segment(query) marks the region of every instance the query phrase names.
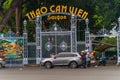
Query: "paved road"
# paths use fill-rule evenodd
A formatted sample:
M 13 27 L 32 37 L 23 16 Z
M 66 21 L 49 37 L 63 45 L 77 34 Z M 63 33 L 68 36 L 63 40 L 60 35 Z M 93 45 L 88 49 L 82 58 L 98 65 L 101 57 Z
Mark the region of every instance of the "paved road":
M 0 72 L 0 80 L 120 80 L 120 67 L 116 66 L 104 66 L 106 67 L 100 66 L 102 67 L 96 67 L 95 69 L 95 67 L 84 69 L 79 68 L 77 69 L 72 69 L 60 67 L 58 68 L 50 69 L 31 67 L 27 68 L 29 67 L 22 68 L 24 69 L 18 68 L 9 68 L 1 69 Z

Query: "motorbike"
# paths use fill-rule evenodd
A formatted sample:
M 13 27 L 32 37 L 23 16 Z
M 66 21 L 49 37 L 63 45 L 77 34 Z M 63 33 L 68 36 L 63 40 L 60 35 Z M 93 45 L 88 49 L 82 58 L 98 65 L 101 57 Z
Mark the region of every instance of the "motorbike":
M 106 66 L 106 60 L 100 60 L 98 64 L 98 66 Z

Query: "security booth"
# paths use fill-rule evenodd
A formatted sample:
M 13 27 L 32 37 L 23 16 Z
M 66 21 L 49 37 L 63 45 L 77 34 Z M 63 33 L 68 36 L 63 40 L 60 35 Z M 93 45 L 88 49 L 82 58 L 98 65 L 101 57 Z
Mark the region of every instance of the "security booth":
M 77 37 L 76 32 L 77 24 L 76 26 L 77 21 L 76 18 L 78 17 L 72 14 L 66 13 L 47 13 L 49 14 L 41 15 L 37 16 L 35 22 L 36 20 L 36 64 L 39 64 L 41 59 L 41 58 L 50 57 L 51 54 L 58 54 L 60 52 L 77 52 Z M 42 22 L 42 18 L 45 16 L 50 15 L 54 15 L 52 14 L 57 14 L 57 15 L 59 14 L 66 15 L 70 17 L 70 22 L 69 20 L 70 24 L 69 29 L 65 29 L 64 26 L 59 26 L 59 25 L 56 21 L 51 27 L 50 25 L 47 29 L 43 29 L 42 24 L 43 26 Z

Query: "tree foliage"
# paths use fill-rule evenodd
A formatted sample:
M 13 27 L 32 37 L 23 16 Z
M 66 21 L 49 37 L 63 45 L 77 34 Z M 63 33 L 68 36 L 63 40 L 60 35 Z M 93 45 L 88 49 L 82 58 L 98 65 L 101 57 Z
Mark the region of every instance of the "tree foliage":
M 101 42 L 113 45 L 117 45 L 117 38 L 115 37 L 106 37 L 108 38 L 103 38 L 101 41 Z
M 106 0 L 94 0 L 94 4 L 95 8 L 94 7 L 95 13 L 93 16 L 93 19 L 95 19 L 95 23 L 94 26 L 102 27 L 103 25 L 108 29 L 112 28 L 110 26 L 112 22 L 117 22 L 117 18 L 120 16 L 118 14 L 120 11 L 119 12 L 120 6 L 120 1 L 118 0 L 108 0 L 110 1 Z
M 88 17 L 90 21 L 89 23 L 89 27 L 92 33 L 94 33 L 101 29 L 103 26 L 108 29 L 112 29 L 111 23 L 114 22 L 118 23 L 117 22 L 117 20 L 120 15 L 120 0 L 34 0 L 34 1 L 32 0 L 0 0 L 0 31 L 2 31 L 3 29 L 7 29 L 4 27 L 8 27 L 8 28 L 12 26 L 12 30 L 15 31 L 16 25 L 15 15 L 16 15 L 15 11 L 16 7 L 18 7 L 20 5 L 21 1 L 23 1 L 22 4 L 21 9 L 22 7 L 22 22 L 20 19 L 19 21 L 22 26 L 22 24 L 24 19 L 26 19 L 28 18 L 24 15 L 27 13 L 31 11 L 41 7 L 41 6 L 45 6 L 49 7 L 49 6 L 54 4 L 55 5 L 64 5 L 78 7 L 89 12 L 89 16 Z M 84 21 L 82 21 L 78 20 L 77 30 L 78 36 L 78 40 L 82 39 L 83 41 L 84 37 L 84 33 L 85 29 L 86 26 Z M 31 36 L 29 40 L 31 41 L 33 38 L 35 33 L 35 29 L 33 29 L 35 25 L 36 24 L 28 24 L 27 27 L 30 33 L 28 33 L 30 37 Z M 63 26 L 62 22 L 60 22 Z M 4 30 L 5 31 L 7 30 Z

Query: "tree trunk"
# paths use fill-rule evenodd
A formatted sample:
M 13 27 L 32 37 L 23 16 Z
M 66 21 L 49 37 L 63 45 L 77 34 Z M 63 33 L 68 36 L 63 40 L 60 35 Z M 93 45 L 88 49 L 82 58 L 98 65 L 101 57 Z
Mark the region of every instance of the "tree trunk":
M 17 7 L 16 10 L 16 35 L 19 36 L 19 7 Z
M 11 6 L 7 12 L 3 17 L 3 19 L 1 23 L 0 24 L 0 33 L 2 30 L 6 25 L 9 20 L 13 14 L 17 5 L 20 5 L 18 4 L 22 1 L 20 0 L 13 0 L 12 4 L 11 5 Z
M 22 4 L 22 0 L 21 0 L 20 4 L 19 2 L 20 5 L 16 7 L 16 35 L 18 36 L 22 35 L 20 34 L 21 30 L 21 22 L 22 18 L 21 20 L 22 16 L 22 8 L 21 10 Z

